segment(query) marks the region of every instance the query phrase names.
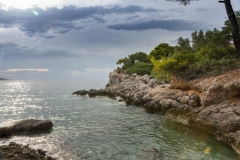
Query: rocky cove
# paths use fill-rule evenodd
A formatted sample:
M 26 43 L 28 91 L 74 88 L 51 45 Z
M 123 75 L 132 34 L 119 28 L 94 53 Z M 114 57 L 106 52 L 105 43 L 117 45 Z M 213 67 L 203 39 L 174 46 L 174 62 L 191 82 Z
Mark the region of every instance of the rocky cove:
M 240 69 L 236 69 L 219 76 L 199 79 L 189 81 L 175 78 L 174 77 L 169 85 L 164 81 L 159 81 L 148 75 L 140 76 L 136 74 L 129 75 L 123 74 L 118 74 L 115 70 L 109 74 L 109 81 L 105 88 L 98 90 L 90 89 L 89 91 L 85 90 L 80 90 L 73 93 L 74 94 L 83 96 L 88 94 L 89 97 L 106 96 L 121 101 L 125 101 L 126 105 L 133 105 L 142 107 L 149 113 L 163 114 L 172 120 L 183 124 L 205 130 L 214 135 L 219 140 L 229 145 L 240 155 L 240 77 Z

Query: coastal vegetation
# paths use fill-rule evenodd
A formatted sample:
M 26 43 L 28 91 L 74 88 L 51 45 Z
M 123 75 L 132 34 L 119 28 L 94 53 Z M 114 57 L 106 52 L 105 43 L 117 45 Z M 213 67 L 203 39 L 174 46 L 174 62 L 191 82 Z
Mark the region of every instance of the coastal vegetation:
M 217 2 L 222 3 L 223 3 L 225 7 L 228 18 L 228 24 L 229 24 L 231 28 L 230 27 L 231 35 L 232 39 L 235 46 L 236 51 L 239 53 L 240 53 L 240 35 L 239 26 L 239 22 L 238 22 L 233 9 L 231 4 L 231 0 L 221 0 Z M 190 1 L 195 1 L 193 0 L 167 0 L 165 1 L 179 2 L 184 5 L 190 4 Z
M 212 76 L 218 75 L 235 68 L 238 63 L 240 59 L 240 56 L 234 45 L 232 43 L 231 26 L 229 20 L 226 20 L 221 30 L 215 29 L 204 32 L 202 30 L 193 32 L 191 35 L 191 39 L 180 37 L 177 40 L 177 46 L 171 46 L 166 43 L 162 43 L 155 47 L 148 55 L 142 52 L 138 52 L 127 57 L 118 60 L 116 64 L 122 64 L 122 67 L 118 67 L 117 72 L 123 72 L 129 74 L 137 73 L 139 75 L 149 74 L 159 79 L 170 80 L 170 77 L 173 76 L 182 78 L 187 79 L 193 79 L 201 77 Z M 240 25 L 240 11 L 236 11 L 235 14 L 238 22 Z
M 153 65 L 150 60 L 147 54 L 143 52 L 136 52 L 138 53 L 127 55 L 129 56 L 118 60 L 117 63 L 118 64 L 123 64 L 122 67 L 118 67 L 117 70 L 118 73 L 125 72 L 126 74 L 130 74 L 137 73 L 138 75 L 151 74 L 151 70 L 153 69 Z

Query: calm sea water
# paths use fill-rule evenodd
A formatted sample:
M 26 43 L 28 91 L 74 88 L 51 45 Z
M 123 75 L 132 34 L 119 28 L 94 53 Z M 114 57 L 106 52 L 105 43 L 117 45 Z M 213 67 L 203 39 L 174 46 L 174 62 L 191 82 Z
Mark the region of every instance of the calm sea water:
M 11 81 L 0 81 L 0 118 L 1 126 L 7 125 L 15 120 L 31 118 L 40 119 L 49 119 L 53 121 L 54 125 L 52 132 L 35 135 L 23 135 L 15 136 L 5 139 L 0 139 L 0 145 L 15 141 L 24 145 L 29 144 L 29 146 L 36 149 L 39 148 L 47 150 L 50 155 L 60 159 L 113 160 L 177 160 L 234 160 L 240 158 L 230 147 L 220 143 L 207 133 L 172 122 L 163 116 L 159 115 L 145 113 L 142 108 L 133 106 L 125 106 L 124 104 L 108 98 L 100 97 L 94 98 L 75 96 L 71 95 L 72 92 L 80 89 L 103 88 L 106 82 L 96 84 L 95 82 L 65 82 L 67 81 L 55 82 Z

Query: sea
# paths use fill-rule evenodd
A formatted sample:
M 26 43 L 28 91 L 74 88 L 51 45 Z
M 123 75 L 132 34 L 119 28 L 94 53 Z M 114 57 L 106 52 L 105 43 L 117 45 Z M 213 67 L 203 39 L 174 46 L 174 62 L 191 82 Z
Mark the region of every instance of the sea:
M 53 129 L 45 133 L 23 134 L 0 139 L 0 145 L 4 145 L 10 142 L 16 142 L 30 147 L 36 149 L 41 149 L 47 151 L 47 154 L 61 160 L 235 160 L 240 158 L 233 149 L 227 145 L 217 141 L 215 137 L 204 131 L 179 124 L 168 119 L 164 115 L 152 114 L 146 113 L 143 108 L 135 106 L 127 106 L 123 103 L 106 97 L 99 97 L 91 98 L 87 96 L 77 96 L 71 94 L 75 91 L 83 89 L 99 89 L 105 87 L 106 82 L 92 81 L 85 82 L 77 81 L 18 81 L 10 80 L 8 81 L 0 81 L 0 127 L 10 125 L 18 120 L 27 119 L 47 119 L 53 122 Z

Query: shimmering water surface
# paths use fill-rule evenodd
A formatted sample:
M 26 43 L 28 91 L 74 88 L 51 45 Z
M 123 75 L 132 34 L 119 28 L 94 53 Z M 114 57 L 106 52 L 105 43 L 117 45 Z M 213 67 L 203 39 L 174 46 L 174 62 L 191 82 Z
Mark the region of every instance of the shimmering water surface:
M 0 81 L 0 115 L 1 126 L 8 124 L 5 122 L 11 122 L 15 120 L 31 118 L 52 120 L 54 124 L 53 130 L 49 133 L 34 135 L 23 135 L 15 136 L 5 139 L 0 139 L 0 144 L 6 144 L 11 141 L 15 141 L 24 145 L 28 144 L 35 149 L 40 148 L 48 151 L 49 154 L 60 159 L 112 160 L 156 160 L 160 159 L 167 160 L 185 159 L 194 160 L 234 160 L 240 158 L 230 147 L 220 143 L 207 133 L 201 131 L 186 127 L 168 120 L 163 116 L 145 113 L 142 108 L 131 106 L 125 106 L 124 104 L 111 99 L 102 97 L 92 98 L 76 96 L 71 95 L 72 92 L 81 89 L 100 88 L 104 88 L 104 83 L 85 82 L 44 82 L 22 81 Z

